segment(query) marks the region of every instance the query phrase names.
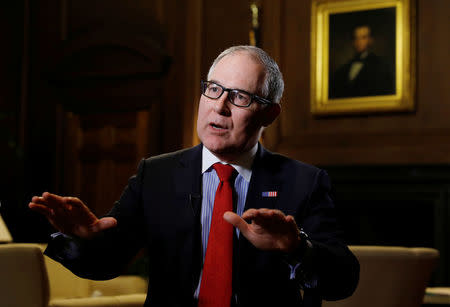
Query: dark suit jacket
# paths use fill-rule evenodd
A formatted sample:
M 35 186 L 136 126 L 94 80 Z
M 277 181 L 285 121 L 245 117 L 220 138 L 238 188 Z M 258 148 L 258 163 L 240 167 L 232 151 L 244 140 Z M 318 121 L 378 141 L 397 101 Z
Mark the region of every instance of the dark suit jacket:
M 130 178 L 129 183 L 119 200 L 108 215 L 116 217 L 118 221 L 117 227 L 107 231 L 93 240 L 78 242 L 81 254 L 76 257 L 68 256 L 61 252 L 63 244 L 51 243 L 46 253 L 53 258 L 61 262 L 79 276 L 94 279 L 106 279 L 116 277 L 140 248 L 146 247 L 149 255 L 149 286 L 146 306 L 195 306 L 193 294 L 198 284 L 202 264 L 200 230 L 201 188 L 201 145 L 193 148 L 151 158 L 141 161 L 137 175 Z M 295 217 L 297 222 L 311 238 L 313 249 L 311 264 L 299 270 L 295 280 L 290 280 L 290 270 L 284 255 L 278 252 L 259 251 L 241 235 L 234 248 L 233 291 L 237 300 L 236 306 L 302 306 L 300 288 L 305 275 L 312 274 L 319 282 L 313 298 L 338 299 L 351 295 L 356 286 L 359 274 L 359 265 L 356 259 L 344 244 L 337 229 L 333 204 L 328 194 L 329 181 L 325 172 L 314 167 L 267 151 L 259 146 L 248 191 L 245 209 L 254 208 L 276 208 Z M 277 198 L 262 197 L 264 191 L 278 191 Z
M 391 95 L 395 94 L 395 82 L 394 73 L 387 63 L 380 57 L 370 52 L 367 57 L 361 60 L 356 57 L 338 69 L 330 79 L 329 94 L 329 98 L 336 98 L 357 97 L 383 95 Z M 359 61 L 363 64 L 362 68 L 353 80 L 349 80 L 349 72 L 354 61 Z

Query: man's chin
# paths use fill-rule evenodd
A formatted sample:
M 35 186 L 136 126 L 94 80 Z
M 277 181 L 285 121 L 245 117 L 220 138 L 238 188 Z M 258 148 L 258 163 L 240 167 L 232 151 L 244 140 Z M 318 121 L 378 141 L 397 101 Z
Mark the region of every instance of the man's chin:
M 230 149 L 225 146 L 209 144 L 205 143 L 203 145 L 210 151 L 215 154 L 224 154 L 232 152 L 230 150 Z
M 239 154 L 239 152 L 236 148 L 228 146 L 224 144 L 219 144 L 203 143 L 204 146 L 212 153 L 220 159 L 226 161 L 227 161 L 231 160 L 235 158 L 235 156 Z

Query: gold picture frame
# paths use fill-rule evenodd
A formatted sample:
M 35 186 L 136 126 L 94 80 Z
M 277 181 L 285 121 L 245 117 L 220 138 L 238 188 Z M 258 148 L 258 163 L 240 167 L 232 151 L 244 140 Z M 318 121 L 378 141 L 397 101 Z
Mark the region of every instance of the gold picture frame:
M 414 111 L 415 83 L 415 0 L 312 0 L 311 71 L 311 112 L 316 115 L 349 114 L 368 113 Z M 377 55 L 374 49 L 381 54 Z

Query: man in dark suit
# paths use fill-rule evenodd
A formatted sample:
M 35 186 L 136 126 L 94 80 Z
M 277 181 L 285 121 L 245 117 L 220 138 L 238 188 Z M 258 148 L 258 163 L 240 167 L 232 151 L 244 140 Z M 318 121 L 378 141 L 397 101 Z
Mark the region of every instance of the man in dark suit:
M 385 60 L 371 51 L 370 48 L 373 44 L 373 40 L 371 27 L 367 25 L 357 25 L 353 31 L 353 47 L 355 51 L 354 57 L 348 62 L 337 69 L 330 79 L 329 94 L 329 98 L 338 98 L 357 97 L 381 95 L 391 95 L 395 94 L 395 86 L 394 73 Z
M 46 250 L 47 255 L 60 262 L 79 276 L 94 279 L 108 279 L 119 275 L 138 250 L 146 247 L 149 259 L 149 286 L 146 306 L 305 306 L 320 305 L 321 298 L 335 300 L 350 296 L 356 287 L 359 275 L 359 263 L 343 242 L 337 227 L 333 203 L 328 194 L 330 186 L 326 173 L 314 167 L 265 150 L 258 142 L 264 128 L 272 123 L 281 111 L 280 100 L 284 86 L 282 76 L 276 63 L 261 49 L 249 46 L 236 46 L 225 50 L 214 62 L 208 74 L 208 81 L 202 82 L 202 94 L 199 105 L 197 131 L 202 144 L 192 148 L 143 160 L 120 198 L 107 216 L 98 220 L 78 198 L 63 197 L 45 192 L 41 197 L 34 196 L 29 206 L 45 215 L 58 230 Z M 232 165 L 232 209 L 215 219 L 217 195 L 224 185 L 218 163 Z M 209 246 L 221 247 L 227 243 L 221 240 L 223 234 L 215 231 L 220 223 L 230 226 L 231 242 L 230 258 L 214 251 Z M 223 282 L 214 288 L 212 279 L 220 280 L 229 275 L 229 285 Z M 230 289 L 221 300 L 215 293 L 222 288 Z M 228 260 L 233 265 L 225 270 Z M 306 294 L 302 300 L 300 289 Z

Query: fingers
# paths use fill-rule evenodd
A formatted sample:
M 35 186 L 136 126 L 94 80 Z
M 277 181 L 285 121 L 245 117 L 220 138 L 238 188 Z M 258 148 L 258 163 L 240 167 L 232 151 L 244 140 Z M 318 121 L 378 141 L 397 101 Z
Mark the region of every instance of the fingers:
M 294 217 L 290 215 L 285 215 L 281 210 L 261 208 L 263 209 L 250 209 L 244 212 L 241 217 L 232 212 L 226 212 L 224 215 L 224 219 L 229 223 L 239 229 L 243 236 L 257 248 L 263 250 L 270 250 L 291 251 L 293 245 L 297 244 L 299 230 L 295 221 Z
M 79 199 L 75 197 L 65 197 L 54 194 L 48 192 L 44 192 L 41 197 L 35 196 L 32 198 L 32 202 L 28 206 L 33 209 L 33 204 L 44 206 L 50 209 L 52 214 L 61 217 L 69 218 L 70 217 L 76 219 L 74 220 L 80 219 L 84 221 L 84 223 L 92 223 L 96 222 L 96 218 L 91 212 L 89 208 Z
M 59 231 L 64 232 L 63 228 L 61 227 L 55 219 L 54 212 L 54 210 L 44 205 L 39 204 L 35 202 L 31 202 L 30 201 L 29 206 L 30 209 L 43 215 L 53 227 Z
M 258 210 L 256 209 L 250 209 L 246 210 L 242 215 L 242 218 L 248 221 L 253 219 L 258 214 Z
M 70 205 L 77 208 L 86 208 L 86 205 L 79 199 L 75 197 L 64 197 L 63 200 L 66 204 Z
M 113 227 L 117 226 L 117 221 L 115 218 L 111 217 L 106 217 L 98 220 L 98 222 L 94 224 L 90 227 L 92 232 L 95 233 L 100 232 Z
M 74 197 L 65 197 L 54 194 L 45 191 L 41 196 L 34 196 L 29 204 L 29 208 L 45 216 L 52 225 L 58 230 L 71 235 L 90 236 L 93 231 L 97 232 L 115 226 L 117 222 L 115 219 L 107 219 L 100 223 L 98 219 L 82 201 Z
M 41 196 L 34 196 L 29 204 L 29 208 L 45 216 L 52 225 L 61 232 L 83 238 L 90 238 L 97 233 L 116 226 L 118 221 L 112 217 L 106 217 L 99 220 L 86 205 L 79 199 L 75 197 L 65 197 L 54 194 L 45 191 Z
M 299 231 L 300 231 L 298 226 L 296 222 L 294 217 L 290 215 L 289 215 L 287 216 L 286 217 L 286 221 L 287 221 L 290 228 L 297 233 L 299 233 Z
M 33 196 L 31 201 L 28 206 L 31 209 L 42 214 L 48 218 L 50 218 L 54 213 L 52 206 L 51 207 L 45 198 L 41 196 Z
M 298 233 L 299 230 L 294 217 L 289 215 L 285 215 L 282 211 L 275 209 L 269 209 L 263 208 L 261 209 L 250 209 L 243 213 L 242 218 L 251 223 L 251 225 L 256 227 L 260 227 L 272 233 Z
M 43 192 L 42 196 L 35 196 L 33 197 L 29 206 L 34 207 L 30 204 L 35 204 L 47 207 L 48 208 L 54 210 L 61 208 L 64 204 L 63 197 L 53 194 L 47 192 Z
M 75 235 L 81 238 L 84 238 L 89 239 L 93 237 L 98 233 L 105 230 L 116 226 L 118 221 L 114 218 L 110 217 L 106 217 L 96 221 L 96 222 L 91 225 L 88 226 L 78 225 L 75 227 L 74 234 Z
M 44 206 L 50 209 L 51 209 L 48 205 L 47 203 L 42 197 L 38 196 L 34 196 L 29 204 L 29 207 L 32 208 L 32 205 L 37 205 Z
M 244 234 L 247 232 L 249 226 L 245 220 L 235 213 L 230 211 L 226 211 L 223 217 L 228 223 L 229 223 L 233 225 L 233 226 L 237 228 Z
M 87 206 L 79 199 L 75 197 L 65 197 L 64 200 L 67 206 L 71 213 L 72 218 L 80 223 L 88 225 L 93 225 L 99 222 L 97 218 Z
M 265 225 L 270 224 L 275 224 L 288 222 L 287 216 L 281 211 L 276 209 L 269 209 L 263 208 L 261 209 L 250 209 L 243 213 L 242 218 L 247 221 L 251 221 L 257 224 Z
M 44 205 L 39 204 L 35 202 L 30 202 L 28 206 L 29 206 L 29 208 L 43 215 L 47 218 L 50 219 L 53 213 L 52 209 L 49 208 Z
M 44 192 L 42 195 L 42 198 L 49 202 L 58 203 L 60 203 L 64 201 L 64 197 L 54 194 L 48 192 Z
M 285 217 L 284 213 L 281 211 L 276 209 L 272 209 L 263 208 L 259 209 L 250 209 L 244 212 L 242 216 L 242 218 L 247 219 L 245 220 L 253 219 L 259 217 L 263 218 L 266 217 Z
M 65 197 L 54 194 L 48 192 L 44 192 L 40 197 L 35 195 L 32 199 L 33 204 L 34 203 L 43 205 L 49 207 L 53 209 L 58 209 L 62 207 L 66 207 L 69 208 L 72 206 L 80 206 L 84 205 L 78 198 L 72 197 Z
M 62 210 L 66 209 L 71 210 L 73 206 L 69 205 L 68 206 L 67 199 L 70 197 L 64 197 L 54 194 L 48 192 L 44 192 L 42 195 L 42 199 L 46 202 L 48 206 L 54 210 Z

